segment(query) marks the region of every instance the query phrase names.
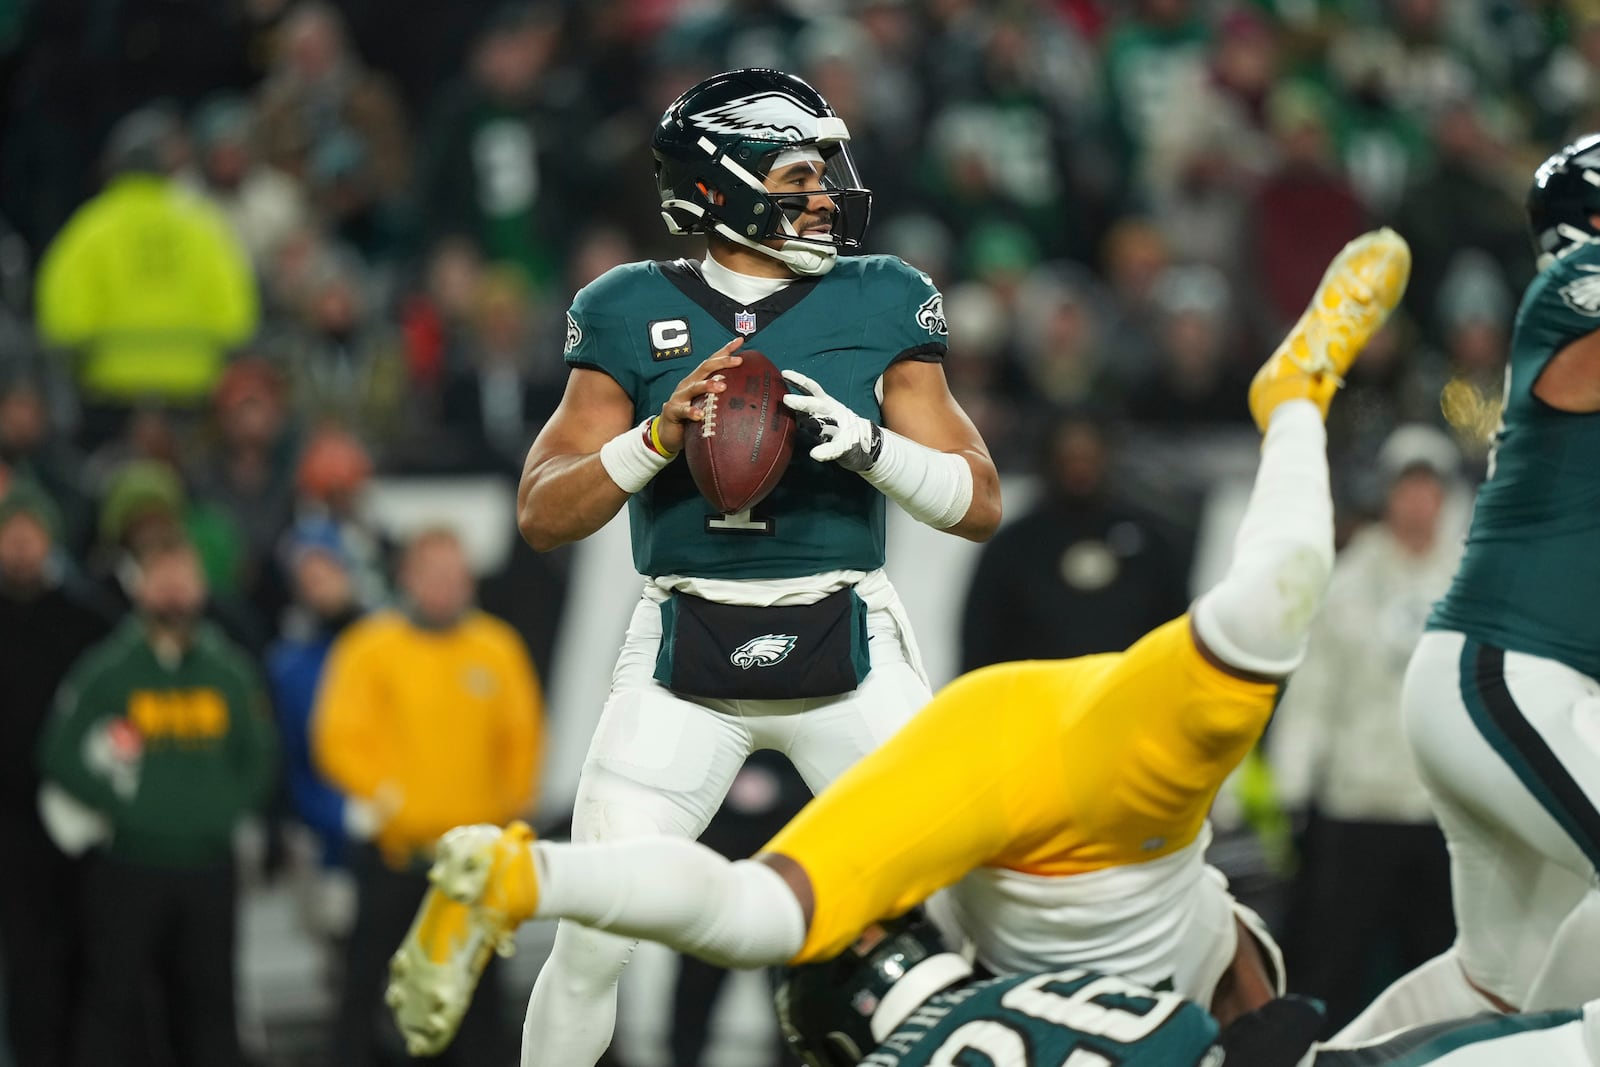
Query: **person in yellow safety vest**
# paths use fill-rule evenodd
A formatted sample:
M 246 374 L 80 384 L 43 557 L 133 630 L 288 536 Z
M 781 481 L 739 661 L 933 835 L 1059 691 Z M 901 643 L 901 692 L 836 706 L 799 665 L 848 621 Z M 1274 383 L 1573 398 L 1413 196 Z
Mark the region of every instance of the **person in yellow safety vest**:
M 249 258 L 222 214 L 211 204 L 171 179 L 179 130 L 176 118 L 164 110 L 148 108 L 129 114 L 112 132 L 107 151 L 108 185 L 77 210 L 46 250 L 40 266 L 37 291 L 37 323 L 45 342 L 73 353 L 75 374 L 88 405 L 122 409 L 150 399 L 185 407 L 203 404 L 221 374 L 229 352 L 253 336 L 260 320 L 255 280 Z

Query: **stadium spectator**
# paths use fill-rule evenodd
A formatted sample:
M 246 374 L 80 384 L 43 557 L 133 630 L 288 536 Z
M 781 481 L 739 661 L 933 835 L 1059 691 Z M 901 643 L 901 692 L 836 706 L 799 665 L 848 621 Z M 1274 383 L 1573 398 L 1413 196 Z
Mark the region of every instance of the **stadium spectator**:
M 177 1067 L 234 1067 L 242 1063 L 235 1013 L 235 878 L 231 843 L 237 822 L 266 801 L 276 770 L 273 734 L 257 672 L 245 653 L 200 618 L 207 589 L 197 552 L 174 530 L 141 545 L 134 588 L 136 613 L 77 661 L 58 692 L 57 705 L 39 746 L 40 775 L 106 824 L 106 839 L 85 870 L 81 917 L 86 974 L 76 1025 L 74 1065 L 89 1067 L 138 1059 L 128 1051 L 152 1028 L 170 1036 Z M 145 1022 L 152 982 L 166 1015 L 155 1028 Z
M 52 502 L 37 485 L 17 478 L 0 500 L 0 645 L 5 651 L 0 661 L 0 846 L 11 872 L 0 880 L 0 967 L 7 975 L 4 1022 L 20 1064 L 65 1067 L 71 1062 L 72 1019 L 81 980 L 81 933 L 74 905 L 79 890 L 79 868 L 49 840 L 39 817 L 36 798 L 40 781 L 33 757 L 56 690 L 71 664 L 110 628 L 106 616 L 63 582 L 63 562 L 56 547 L 60 518 Z
M 1267 120 L 1276 148 L 1276 164 L 1255 190 L 1247 222 L 1249 237 L 1243 276 L 1260 292 L 1260 320 L 1253 324 L 1262 335 L 1274 334 L 1292 324 L 1321 279 L 1327 259 L 1366 226 L 1366 209 L 1336 163 L 1329 124 L 1321 96 L 1309 87 L 1292 84 L 1277 89 L 1266 102 Z
M 1448 855 L 1404 733 L 1399 700 L 1405 671 L 1433 602 L 1446 590 L 1461 554 L 1460 531 L 1450 528 L 1444 504 L 1458 474 L 1461 456 L 1446 434 L 1414 423 L 1395 430 L 1378 456 L 1378 468 L 1387 485 L 1382 520 L 1356 533 L 1340 557 L 1305 661 L 1291 679 L 1268 736 L 1269 752 L 1283 806 L 1309 820 L 1293 893 L 1286 947 L 1297 990 L 1325 1000 L 1330 1034 L 1349 1022 L 1386 983 L 1448 948 L 1454 936 Z
M 1059 409 L 1092 405 L 1116 407 L 1116 383 L 1110 372 L 1111 342 L 1107 335 L 1103 309 L 1107 301 L 1103 286 L 1080 268 L 1035 271 L 1028 281 L 1017 325 L 1020 363 L 1029 390 Z
M 365 609 L 377 608 L 388 600 L 388 572 L 392 546 L 388 538 L 364 513 L 365 496 L 373 474 L 373 464 L 369 453 L 356 438 L 341 429 L 325 428 L 314 433 L 306 443 L 296 471 L 295 519 L 325 518 L 338 528 L 341 549 L 350 566 L 358 603 Z
M 1156 367 L 1160 345 L 1156 327 L 1160 317 L 1156 296 L 1158 281 L 1173 262 L 1170 244 L 1158 226 L 1149 218 L 1130 214 L 1112 224 L 1102 245 L 1099 272 L 1108 287 L 1108 298 L 1104 303 L 1106 336 L 1115 338 L 1116 350 L 1109 366 L 1119 384 L 1125 386 L 1140 382 Z
M 929 119 L 925 137 L 925 169 L 920 176 L 924 195 L 955 229 L 959 240 L 970 241 L 982 230 L 1000 224 L 1022 227 L 1051 255 L 1086 255 L 1098 236 L 1091 231 L 1086 190 L 1077 186 L 1078 162 L 1072 153 L 1067 122 L 1034 74 L 1033 40 L 1024 21 L 999 16 L 982 42 L 973 81 L 967 91 L 947 101 Z
M 287 596 L 274 553 L 291 519 L 293 496 L 293 452 L 296 442 L 287 421 L 285 382 L 276 368 L 260 358 L 248 357 L 230 364 L 213 396 L 214 443 L 195 467 L 195 495 L 226 515 L 241 538 L 240 591 L 267 625 L 272 625 Z
M 332 642 L 361 615 L 338 527 L 327 519 L 303 519 L 284 537 L 281 566 L 292 586 L 292 595 L 278 639 L 266 650 L 265 668 L 282 747 L 289 812 L 310 833 L 315 849 L 297 881 L 303 921 L 325 950 L 339 952 L 334 946 L 349 934 L 354 917 L 355 893 L 347 855 L 349 831 L 347 819 L 364 829 L 364 811 L 327 783 L 312 762 L 311 722 L 316 692 Z M 336 965 L 336 956 L 324 962 Z
M 259 272 L 267 270 L 280 243 L 309 222 L 310 210 L 303 187 L 288 175 L 258 160 L 254 141 L 253 112 L 247 100 L 236 96 L 218 96 L 206 102 L 196 113 L 192 125 L 197 161 L 206 196 L 225 214 Z
M 310 731 L 314 701 L 326 658 L 334 640 L 361 615 L 338 526 L 325 519 L 303 519 L 288 533 L 283 546 L 284 566 L 293 583 L 294 598 L 287 612 L 281 635 L 267 651 L 266 672 L 283 743 L 286 776 L 293 813 L 318 836 L 324 865 L 343 863 L 347 832 L 345 798 L 325 781 L 312 763 Z
M 56 425 L 56 415 L 48 401 L 43 368 L 19 362 L 9 367 L 0 382 L 0 459 L 18 475 L 34 480 L 49 496 L 60 512 L 61 526 L 55 531 L 59 545 L 70 555 L 80 555 L 88 546 L 93 505 L 85 488 L 84 460 L 69 435 Z
M 958 283 L 944 299 L 948 319 L 962 324 L 945 359 L 945 371 L 950 391 L 982 436 L 997 464 L 1004 458 L 1013 458 L 1035 428 L 1013 395 L 1014 390 L 1006 389 L 1006 380 L 1012 369 L 1009 360 L 1016 323 L 989 285 L 976 281 Z
M 445 379 L 468 362 L 465 353 L 470 323 L 485 266 L 476 246 L 466 238 L 446 238 L 433 247 L 420 271 L 424 275 L 415 289 L 403 299 L 399 317 L 405 340 L 406 362 L 412 380 L 423 390 L 436 394 Z
M 1143 387 L 1129 392 L 1127 414 L 1136 421 L 1167 429 L 1242 424 L 1247 414 L 1243 400 L 1248 374 L 1236 359 L 1232 341 L 1231 292 L 1226 278 L 1216 268 L 1196 265 L 1168 268 L 1158 279 L 1154 295 L 1160 346 L 1156 368 Z
M 229 351 L 256 332 L 258 309 L 251 263 L 223 215 L 172 179 L 180 158 L 180 128 L 171 113 L 150 107 L 127 116 L 113 131 L 107 152 L 108 186 L 77 211 L 46 251 L 40 266 L 37 293 L 38 328 L 45 341 L 74 355 L 77 381 L 86 407 L 84 435 L 95 443 L 115 435 L 133 403 L 152 397 L 188 409 L 202 404 L 218 379 Z
M 508 625 L 473 608 L 473 578 L 458 538 L 444 527 L 418 533 L 407 545 L 399 569 L 402 606 L 355 622 L 338 638 L 328 656 L 312 719 L 312 756 L 321 773 L 361 815 L 345 824 L 372 842 L 353 849 L 358 901 L 333 1036 L 332 1063 L 360 1067 L 376 1062 L 381 1047 L 372 1022 L 381 1005 L 388 958 L 399 945 L 428 886 L 426 874 L 434 841 L 452 826 L 526 816 L 534 796 L 542 733 L 542 698 L 537 678 L 520 638 Z M 505 1053 L 509 1031 L 493 980 L 478 994 L 446 1063 L 495 1064 Z M 385 1033 L 399 1039 L 386 1019 Z
M 338 9 L 316 0 L 306 0 L 293 8 L 278 30 L 279 45 L 269 73 L 257 92 L 257 135 L 267 162 L 311 186 L 319 181 L 332 198 L 322 203 L 324 221 L 389 228 L 411 175 L 410 149 L 405 117 L 387 80 L 367 68 L 349 46 Z
M 295 319 L 264 345 L 288 378 L 292 409 L 296 419 L 310 428 L 330 423 L 345 428 L 382 455 L 386 447 L 397 447 L 408 427 L 408 375 L 402 338 L 395 326 L 381 313 L 371 277 L 362 259 L 348 248 L 324 248 L 310 265 L 299 289 Z
M 1203 77 L 1212 31 L 1192 0 L 1136 0 L 1130 13 L 1117 21 L 1105 42 L 1102 59 L 1105 82 L 1106 123 L 1111 141 L 1131 185 L 1143 187 L 1149 140 L 1158 115 L 1176 105 L 1182 92 Z
M 208 594 L 205 610 L 230 638 L 257 656 L 267 640 L 261 622 L 235 596 L 245 544 L 226 512 L 207 501 L 192 497 L 177 470 L 161 460 L 136 460 L 118 467 L 106 481 L 100 503 L 98 523 L 99 539 L 89 572 L 108 602 L 120 608 L 134 607 L 140 571 L 134 562 L 148 542 L 170 537 L 175 529 L 181 532 L 202 563 Z
M 479 283 L 463 365 L 445 386 L 442 399 L 442 426 L 454 439 L 467 468 L 517 476 L 520 472 L 527 445 L 561 400 L 562 381 L 534 377 L 534 363 L 541 357 L 549 366 L 559 366 L 553 345 L 539 346 L 531 295 L 520 268 L 504 266 L 492 268 Z
M 1055 659 L 1124 649 L 1154 626 L 1183 614 L 1188 602 L 1188 540 L 1176 525 L 1133 501 L 1110 476 L 1115 465 L 1112 438 L 1104 423 L 1082 410 L 1057 417 L 1047 436 L 1040 466 L 1044 497 L 1026 513 L 1002 528 L 982 552 L 968 588 L 961 624 L 961 670 L 968 671 L 990 664 L 1019 659 Z
M 1222 18 L 1204 67 L 1180 66 L 1179 74 L 1196 79 L 1171 95 L 1170 104 L 1151 115 L 1145 171 L 1152 211 L 1181 259 L 1213 264 L 1232 278 L 1240 277 L 1238 235 L 1243 229 L 1254 185 L 1269 173 L 1277 155 L 1267 128 L 1267 100 L 1276 82 L 1279 46 L 1275 29 L 1265 17 L 1246 8 L 1234 10 Z
M 443 94 L 430 121 L 419 159 L 417 201 L 426 208 L 424 230 L 430 244 L 446 236 L 468 237 L 487 260 L 517 264 L 538 284 L 547 284 L 560 276 L 559 251 L 571 238 L 590 205 L 603 203 L 605 168 L 589 159 L 599 148 L 583 121 L 585 102 L 576 92 L 582 85 L 554 69 L 562 39 L 559 8 L 554 3 L 509 3 L 495 11 L 472 50 L 466 75 Z
M 1473 101 L 1463 98 L 1442 109 L 1432 123 L 1432 137 L 1437 153 L 1432 167 L 1408 190 L 1398 209 L 1395 224 L 1407 234 L 1415 253 L 1415 267 L 1406 305 L 1429 339 L 1442 340 L 1444 324 L 1438 316 L 1440 293 L 1458 255 L 1469 249 L 1481 251 L 1506 270 L 1505 281 L 1513 292 L 1521 292 L 1533 276 L 1533 259 L 1521 197 L 1527 178 Z
M 1373 217 L 1391 218 L 1404 193 L 1427 167 L 1432 151 L 1421 117 L 1403 105 L 1401 98 L 1402 66 L 1395 43 L 1387 34 L 1354 28 L 1333 36 L 1327 47 L 1326 70 L 1332 98 L 1326 101 L 1338 132 L 1337 143 L 1343 171 Z

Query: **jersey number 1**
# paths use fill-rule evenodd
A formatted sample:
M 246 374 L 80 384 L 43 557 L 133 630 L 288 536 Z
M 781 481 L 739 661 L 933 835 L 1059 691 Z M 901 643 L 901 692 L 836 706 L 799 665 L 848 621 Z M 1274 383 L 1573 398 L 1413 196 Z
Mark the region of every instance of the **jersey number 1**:
M 705 527 L 708 532 L 741 534 L 770 535 L 775 531 L 775 520 L 765 517 L 756 517 L 750 508 L 739 512 L 708 516 L 705 521 Z

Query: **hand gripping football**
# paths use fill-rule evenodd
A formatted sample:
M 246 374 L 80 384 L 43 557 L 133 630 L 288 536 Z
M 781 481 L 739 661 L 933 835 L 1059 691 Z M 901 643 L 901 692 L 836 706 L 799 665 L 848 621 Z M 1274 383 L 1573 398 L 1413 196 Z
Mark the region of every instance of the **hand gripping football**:
M 788 389 L 777 367 L 760 352 L 745 348 L 739 352 L 743 363 L 719 372 L 727 387 L 722 393 L 705 393 L 695 402 L 705 418 L 686 424 L 685 457 L 697 488 L 720 514 L 733 514 L 751 509 L 771 492 L 786 470 L 793 452 L 795 421 L 781 399 Z

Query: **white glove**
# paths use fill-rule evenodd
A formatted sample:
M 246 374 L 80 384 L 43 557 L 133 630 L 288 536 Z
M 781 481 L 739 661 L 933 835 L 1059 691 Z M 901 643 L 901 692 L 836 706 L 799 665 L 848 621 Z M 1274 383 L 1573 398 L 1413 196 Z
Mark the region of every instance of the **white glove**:
M 877 460 L 883 447 L 883 432 L 878 425 L 863 417 L 829 395 L 812 379 L 794 370 L 784 370 L 780 373 L 786 381 L 803 390 L 804 394 L 786 393 L 783 399 L 787 407 L 814 420 L 822 441 L 810 450 L 810 457 L 820 462 L 836 462 L 843 468 L 857 472 L 868 471 Z

